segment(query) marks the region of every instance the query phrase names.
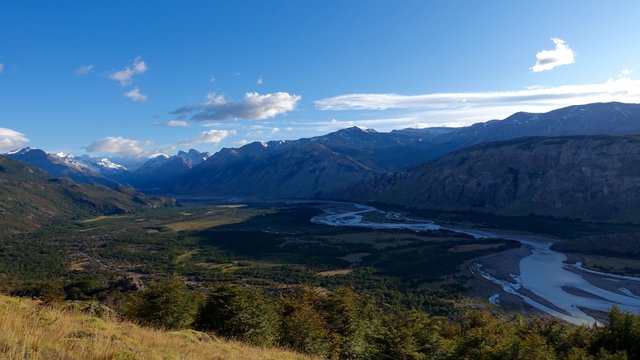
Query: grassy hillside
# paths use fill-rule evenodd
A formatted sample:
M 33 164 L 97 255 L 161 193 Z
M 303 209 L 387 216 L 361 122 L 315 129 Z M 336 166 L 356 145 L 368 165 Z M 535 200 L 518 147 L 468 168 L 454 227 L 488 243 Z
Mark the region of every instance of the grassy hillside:
M 80 359 L 84 360 L 95 359 L 256 359 L 303 359 L 308 357 L 277 349 L 263 349 L 236 342 L 230 342 L 211 337 L 206 334 L 190 330 L 176 331 L 166 331 L 141 327 L 135 324 L 108 318 L 102 319 L 77 311 L 43 305 L 38 301 L 0 296 L 0 359 Z
M 159 207 L 171 204 L 165 200 L 150 198 L 126 188 L 112 190 L 101 186 L 81 185 L 67 179 L 53 178 L 41 171 L 28 166 L 23 163 L 0 156 L 0 228 L 8 232 L 31 230 L 55 219 L 63 217 L 71 217 L 75 218 L 97 214 L 111 214 L 122 213 L 138 209 Z

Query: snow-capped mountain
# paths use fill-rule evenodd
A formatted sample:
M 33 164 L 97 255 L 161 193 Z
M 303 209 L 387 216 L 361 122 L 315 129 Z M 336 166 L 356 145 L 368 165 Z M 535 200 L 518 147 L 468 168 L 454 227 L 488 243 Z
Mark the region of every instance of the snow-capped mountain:
M 168 184 L 194 167 L 202 163 L 211 156 L 209 152 L 200 152 L 191 148 L 188 152 L 179 151 L 177 155 L 171 156 L 164 154 L 160 154 L 152 158 L 130 175 L 129 182 L 135 187 L 141 189 L 153 189 L 162 187 Z
M 71 155 L 62 153 L 53 154 L 49 154 L 42 150 L 27 147 L 9 152 L 5 154 L 6 157 L 23 162 L 40 169 L 55 177 L 66 177 L 78 182 L 92 184 L 98 184 L 113 188 L 119 186 L 118 182 L 114 181 L 95 169 L 80 161 Z
M 99 158 L 82 155 L 84 156 L 73 157 L 74 160 L 103 174 L 108 175 L 116 174 L 120 174 L 128 172 L 128 170 L 125 166 L 118 164 L 107 158 Z

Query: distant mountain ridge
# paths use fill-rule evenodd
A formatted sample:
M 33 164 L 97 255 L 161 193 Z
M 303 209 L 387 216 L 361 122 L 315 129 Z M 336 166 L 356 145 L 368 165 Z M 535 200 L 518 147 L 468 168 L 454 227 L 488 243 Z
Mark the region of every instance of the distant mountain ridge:
M 27 147 L 22 149 L 4 154 L 4 156 L 14 160 L 20 161 L 40 169 L 56 177 L 65 177 L 81 183 L 102 185 L 111 188 L 117 187 L 119 183 L 107 177 L 96 168 L 76 160 L 74 157 L 63 154 L 48 154 L 42 150 Z
M 200 152 L 191 148 L 188 152 L 180 151 L 175 156 L 159 155 L 149 160 L 144 164 L 122 180 L 130 184 L 139 189 L 151 190 L 163 188 L 194 167 L 202 163 L 211 156 L 209 152 Z
M 116 188 L 122 184 L 134 186 L 138 188 L 157 188 L 165 185 L 194 166 L 200 164 L 211 155 L 207 152 L 200 152 L 191 148 L 188 152 L 180 151 L 175 156 L 161 155 L 147 160 L 139 167 L 132 171 L 106 157 L 92 157 L 87 155 L 77 156 L 61 153 L 51 154 L 39 149 L 27 147 L 5 153 L 4 156 L 30 165 L 40 169 L 56 177 L 66 177 L 80 183 L 102 185 L 111 188 Z

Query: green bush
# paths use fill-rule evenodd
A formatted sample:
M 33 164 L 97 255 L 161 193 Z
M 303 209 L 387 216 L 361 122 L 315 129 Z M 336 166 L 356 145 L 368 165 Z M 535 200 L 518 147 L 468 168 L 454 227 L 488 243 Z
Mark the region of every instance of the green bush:
M 217 288 L 209 295 L 205 303 L 200 310 L 195 324 L 197 329 L 207 331 L 214 331 L 217 335 L 244 341 L 263 346 L 273 345 L 276 341 L 279 333 L 278 314 L 274 305 L 259 292 L 244 287 L 227 285 Z
M 130 300 L 125 306 L 124 313 L 129 317 L 148 325 L 173 329 L 188 328 L 193 322 L 198 309 L 198 299 L 197 295 L 188 290 L 180 277 L 174 274 L 171 278 L 165 281 L 153 283 L 145 290 L 136 294 Z

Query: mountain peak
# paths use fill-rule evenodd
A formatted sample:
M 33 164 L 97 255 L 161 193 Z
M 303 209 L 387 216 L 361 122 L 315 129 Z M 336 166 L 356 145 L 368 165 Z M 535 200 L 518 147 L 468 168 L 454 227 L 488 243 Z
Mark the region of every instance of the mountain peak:
M 27 153 L 33 150 L 36 150 L 29 147 L 23 147 L 25 148 L 21 148 L 10 151 L 5 154 L 9 155 L 22 155 Z

